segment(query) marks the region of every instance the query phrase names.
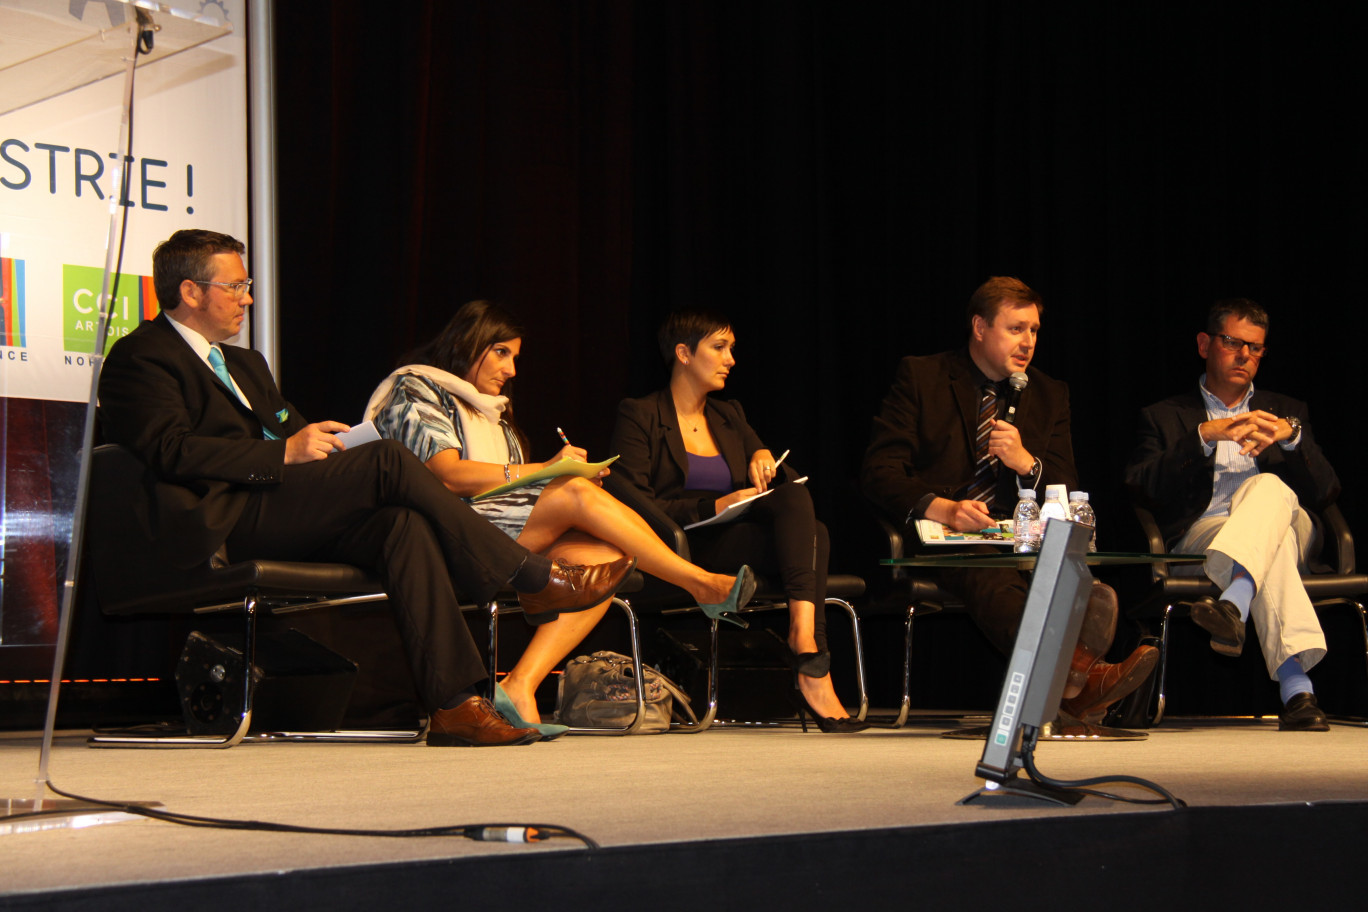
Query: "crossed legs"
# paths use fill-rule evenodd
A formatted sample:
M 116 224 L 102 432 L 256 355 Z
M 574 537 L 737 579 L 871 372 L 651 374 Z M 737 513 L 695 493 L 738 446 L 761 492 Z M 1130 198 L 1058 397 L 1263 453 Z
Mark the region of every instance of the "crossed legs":
M 1288 658 L 1297 657 L 1304 670 L 1312 668 L 1326 654 L 1325 638 L 1300 577 L 1299 568 L 1304 565 L 1312 543 L 1312 526 L 1309 516 L 1301 509 L 1294 492 L 1275 475 L 1261 473 L 1243 483 L 1232 498 L 1230 515 L 1199 518 L 1176 545 L 1176 550 L 1207 553 L 1204 569 L 1209 578 L 1224 589 L 1230 585 L 1235 563 L 1247 570 L 1256 589 L 1249 607 L 1271 678 Z
M 625 554 L 635 554 L 640 569 L 686 590 L 700 602 L 719 602 L 728 595 L 735 578 L 706 571 L 680 558 L 660 540 L 640 516 L 588 479 L 564 476 L 549 483 L 539 497 L 517 542 L 529 550 L 572 563 L 595 564 L 613 560 Z M 537 687 L 602 618 L 611 603 L 605 602 L 586 611 L 564 615 L 537 628 L 526 650 L 501 684 L 524 722 L 540 722 L 535 696 Z

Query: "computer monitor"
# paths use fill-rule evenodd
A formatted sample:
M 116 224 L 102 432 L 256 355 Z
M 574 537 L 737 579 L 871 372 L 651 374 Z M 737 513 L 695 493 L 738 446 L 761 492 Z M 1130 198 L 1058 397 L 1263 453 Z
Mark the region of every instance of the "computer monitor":
M 1015 781 L 1017 771 L 1023 767 L 1023 740 L 1029 728 L 1031 736 L 1056 717 L 1074 649 L 1081 627 L 1093 580 L 1086 564 L 1087 545 L 1092 533 L 1091 527 L 1053 518 L 1047 522 L 1021 622 L 998 704 L 976 774 L 986 780 L 1004 784 Z

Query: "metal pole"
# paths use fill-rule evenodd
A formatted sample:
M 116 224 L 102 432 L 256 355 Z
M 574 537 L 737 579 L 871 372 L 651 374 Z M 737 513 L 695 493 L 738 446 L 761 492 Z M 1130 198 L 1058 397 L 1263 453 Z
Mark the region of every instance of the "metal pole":
M 133 41 L 126 67 L 120 133 L 117 148 L 122 167 L 114 171 L 113 180 L 115 185 L 110 195 L 110 221 L 107 239 L 107 251 L 94 345 L 90 361 L 91 377 L 85 420 L 71 537 L 59 611 L 59 622 L 36 788 L 35 802 L 42 800 L 49 782 L 49 764 L 61 683 L 75 604 L 76 580 L 79 570 L 89 484 L 91 453 L 93 447 L 99 376 L 108 330 L 113 279 L 117 264 L 123 205 L 130 163 L 126 148 L 130 126 L 134 74 L 142 30 L 153 25 L 145 10 L 136 8 L 137 20 L 129 25 Z

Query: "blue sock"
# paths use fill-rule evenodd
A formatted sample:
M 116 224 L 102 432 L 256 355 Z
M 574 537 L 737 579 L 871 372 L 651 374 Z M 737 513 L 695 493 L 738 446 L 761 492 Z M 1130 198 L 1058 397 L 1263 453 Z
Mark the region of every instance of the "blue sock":
M 1232 602 L 1239 610 L 1242 621 L 1249 618 L 1250 604 L 1255 591 L 1254 583 L 1247 570 L 1237 563 L 1233 563 L 1231 581 L 1229 585 L 1220 595 L 1220 599 Z
M 1303 669 L 1297 657 L 1294 656 L 1285 661 L 1277 670 L 1276 675 L 1279 681 L 1281 701 L 1285 704 L 1293 696 L 1299 693 L 1314 693 L 1312 683 L 1309 677 Z

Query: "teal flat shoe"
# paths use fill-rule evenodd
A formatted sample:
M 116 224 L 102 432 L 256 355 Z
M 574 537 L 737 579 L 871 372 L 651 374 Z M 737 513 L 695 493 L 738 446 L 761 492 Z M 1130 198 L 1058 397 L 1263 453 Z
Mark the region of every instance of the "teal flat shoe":
M 710 618 L 727 621 L 743 628 L 748 628 L 748 622 L 734 615 L 738 610 L 748 604 L 754 593 L 756 586 L 755 576 L 747 565 L 742 565 L 736 575 L 735 581 L 726 600 L 718 603 L 699 604 L 700 609 Z
M 558 724 L 525 722 L 520 716 L 511 700 L 501 686 L 495 683 L 494 707 L 505 716 L 514 727 L 535 729 L 541 733 L 540 741 L 550 741 L 558 738 L 569 730 L 568 726 Z

